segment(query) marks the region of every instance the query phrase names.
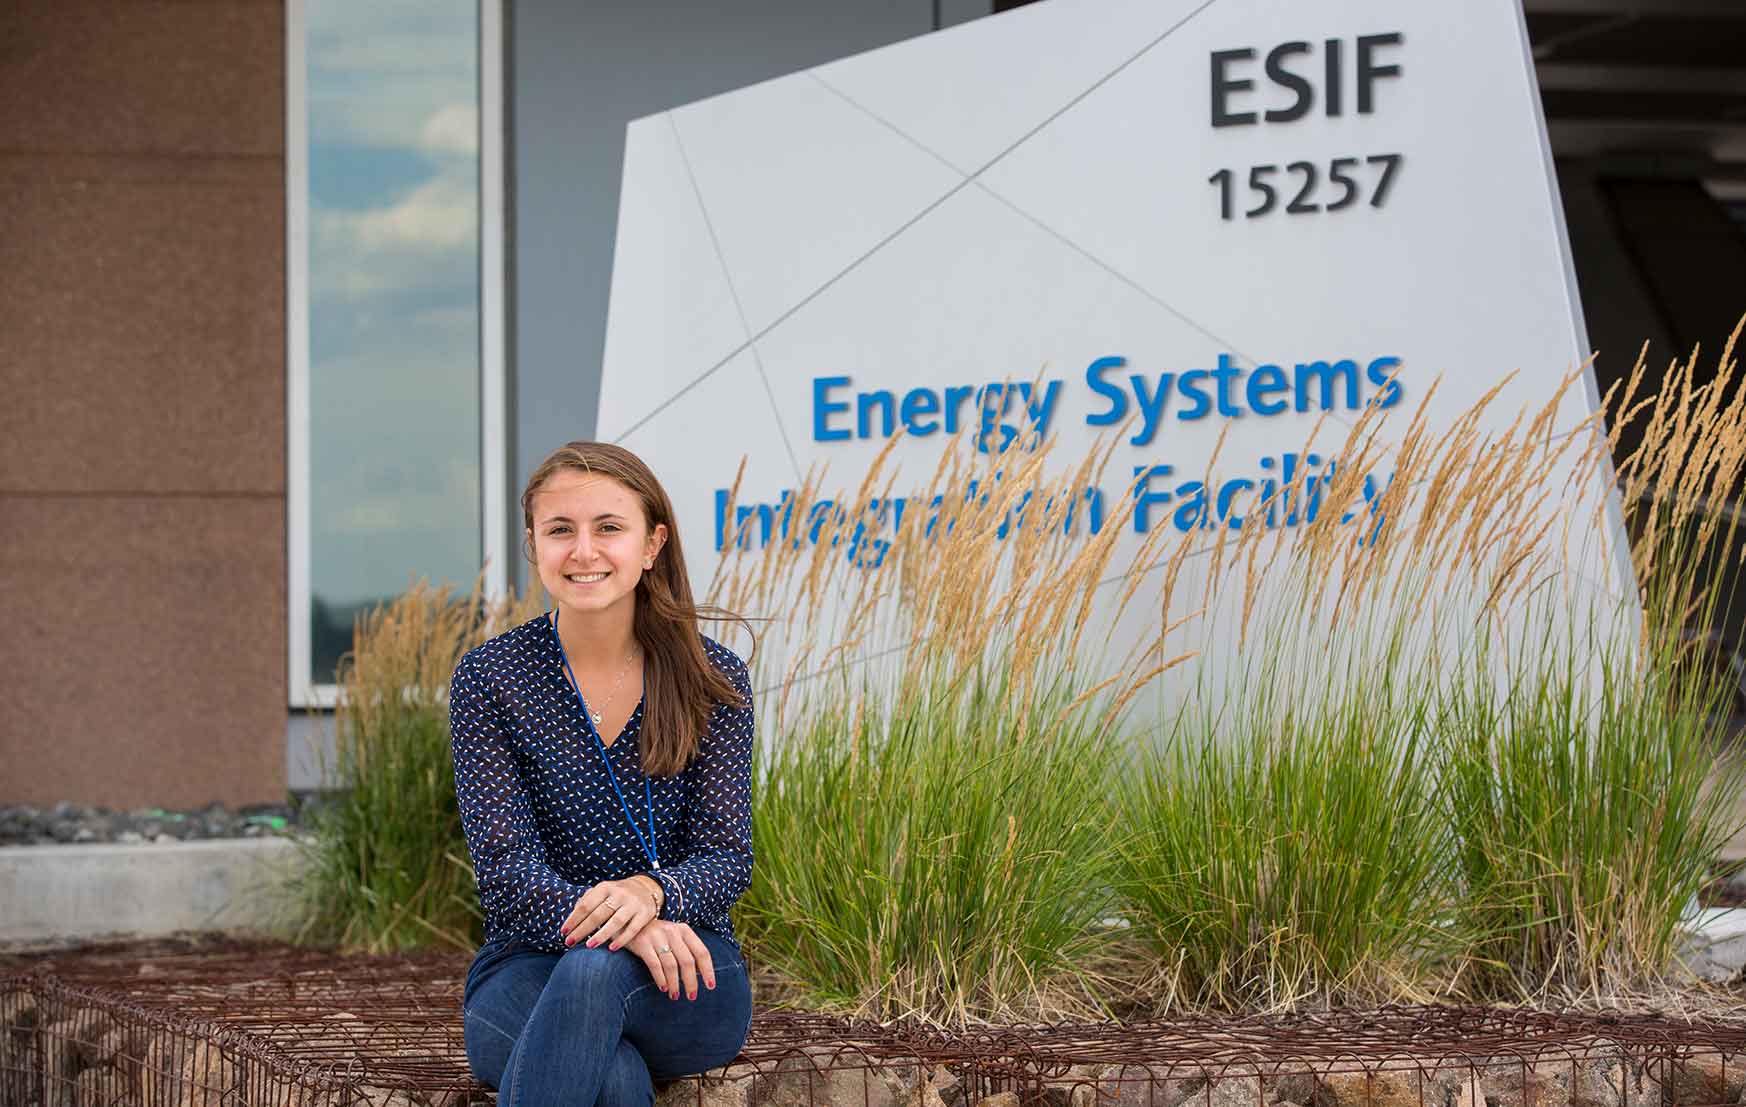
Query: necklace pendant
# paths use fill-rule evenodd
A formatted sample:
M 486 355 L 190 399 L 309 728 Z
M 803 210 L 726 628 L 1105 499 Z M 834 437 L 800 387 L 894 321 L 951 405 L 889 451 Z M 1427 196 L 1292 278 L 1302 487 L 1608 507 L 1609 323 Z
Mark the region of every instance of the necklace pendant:
M 590 710 L 589 715 L 592 722 L 597 728 L 601 725 L 602 719 L 601 713 Z

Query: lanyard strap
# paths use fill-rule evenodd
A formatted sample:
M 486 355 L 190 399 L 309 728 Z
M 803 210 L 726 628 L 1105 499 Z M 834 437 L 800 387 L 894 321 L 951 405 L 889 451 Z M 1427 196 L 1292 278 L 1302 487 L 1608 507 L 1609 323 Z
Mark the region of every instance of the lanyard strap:
M 631 812 L 610 761 L 605 745 L 593 723 L 557 629 L 558 609 L 553 609 L 551 623 L 566 675 L 581 707 L 585 723 L 593 739 L 623 813 L 653 870 L 660 870 L 655 840 L 655 822 L 652 801 L 652 785 L 645 774 L 645 796 L 649 829 L 646 838 Z

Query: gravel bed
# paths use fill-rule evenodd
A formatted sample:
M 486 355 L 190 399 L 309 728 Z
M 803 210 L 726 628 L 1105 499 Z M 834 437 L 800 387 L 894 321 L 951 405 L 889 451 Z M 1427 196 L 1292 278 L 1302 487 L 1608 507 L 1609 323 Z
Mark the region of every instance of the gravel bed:
M 115 811 L 102 807 L 62 802 L 46 809 L 27 805 L 0 805 L 0 846 L 113 843 L 126 844 L 168 844 L 181 841 L 267 837 L 295 831 L 300 825 L 295 808 L 286 804 L 251 805 L 232 810 L 219 803 L 195 810 L 168 810 L 160 808 L 141 808 L 130 811 Z

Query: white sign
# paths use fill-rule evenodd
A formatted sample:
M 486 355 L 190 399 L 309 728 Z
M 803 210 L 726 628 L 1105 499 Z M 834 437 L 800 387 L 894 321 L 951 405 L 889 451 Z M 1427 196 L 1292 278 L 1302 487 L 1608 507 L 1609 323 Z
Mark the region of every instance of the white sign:
M 1430 418 L 1447 424 L 1512 371 L 1521 371 L 1490 410 L 1497 426 L 1548 401 L 1562 378 L 1587 357 L 1522 17 L 1515 0 L 1051 0 L 678 108 L 629 125 L 598 432 L 641 453 L 673 493 L 698 586 L 705 585 L 734 526 L 723 510 L 739 458 L 750 455 L 739 502 L 750 520 L 775 511 L 812 465 L 828 462 L 833 484 L 851 485 L 896 432 L 905 472 L 931 472 L 947 437 L 963 428 L 986 450 L 1040 431 L 1070 460 L 1132 418 L 1110 473 L 1141 483 L 1137 509 L 1112 523 L 1135 530 L 1300 525 L 1333 458 L 1304 447 L 1319 418 L 1333 446 L 1368 406 L 1415 408 L 1440 376 Z M 1622 595 L 1622 563 L 1604 541 L 1581 572 L 1606 591 Z M 1300 507 L 1246 519 L 1245 505 L 1267 488 L 1301 489 Z M 1596 405 L 1592 384 L 1567 394 L 1557 424 L 1576 428 Z M 1200 488 L 1207 458 L 1222 434 L 1221 481 Z

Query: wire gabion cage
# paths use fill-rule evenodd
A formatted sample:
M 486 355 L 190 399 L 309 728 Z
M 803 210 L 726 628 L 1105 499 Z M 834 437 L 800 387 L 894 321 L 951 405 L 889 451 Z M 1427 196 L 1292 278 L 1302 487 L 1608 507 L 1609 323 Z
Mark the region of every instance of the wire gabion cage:
M 1746 1021 L 1645 1016 L 1615 1017 L 1469 1007 L 1398 1007 L 1314 1015 L 949 1029 L 917 1023 L 888 1024 L 760 1007 L 744 1050 L 727 1068 L 660 1087 L 661 1107 L 1034 1107 L 1737 1107 L 1746 1102 Z M 466 960 L 448 954 L 359 958 L 265 943 L 219 940 L 192 951 L 142 944 L 55 957 L 24 971 L 1 964 L 0 1022 L 0 1107 L 454 1107 L 495 1102 L 494 1092 L 470 1078 L 464 1052 L 460 1003 Z

